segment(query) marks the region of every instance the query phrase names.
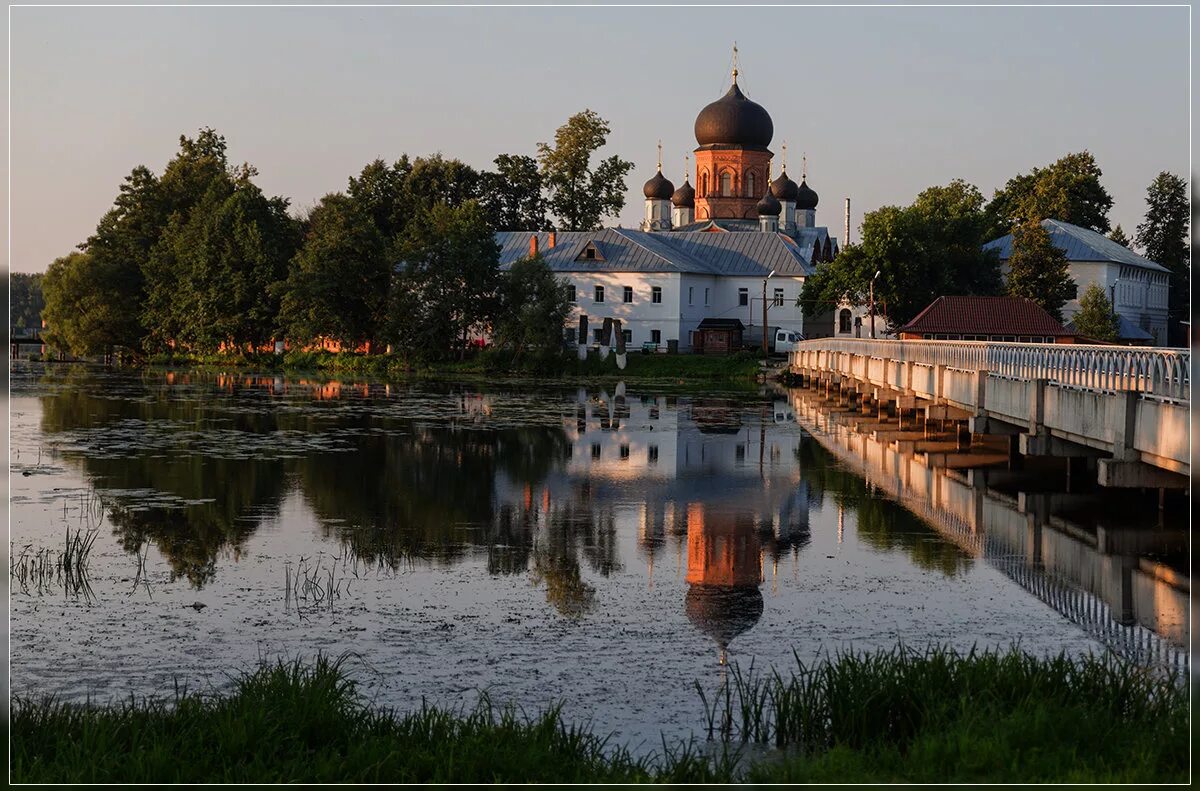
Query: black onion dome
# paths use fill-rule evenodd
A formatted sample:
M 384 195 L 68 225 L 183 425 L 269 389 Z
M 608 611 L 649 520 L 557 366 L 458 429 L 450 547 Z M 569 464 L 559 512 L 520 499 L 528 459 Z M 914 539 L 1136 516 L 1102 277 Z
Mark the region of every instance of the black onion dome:
M 771 193 L 777 200 L 794 202 L 797 200 L 798 190 L 796 183 L 789 178 L 785 172 L 770 184 Z
M 696 118 L 694 129 L 696 140 L 701 146 L 717 144 L 734 145 L 766 148 L 773 138 L 773 121 L 764 108 L 746 97 L 735 82 L 722 98 L 704 107 Z
M 685 182 L 674 193 L 671 197 L 671 202 L 676 207 L 685 208 L 694 208 L 695 200 L 695 191 L 685 176 Z
M 802 181 L 797 190 L 797 196 L 796 203 L 798 209 L 805 210 L 815 209 L 817 207 L 819 198 L 817 193 L 806 185 L 806 181 L 802 179 Z
M 758 216 L 780 216 L 782 209 L 780 202 L 772 195 L 770 189 L 756 206 Z
M 660 169 L 652 178 L 645 183 L 643 190 L 644 195 L 647 199 L 662 200 L 670 199 L 675 190 L 674 186 L 669 180 L 665 178 Z

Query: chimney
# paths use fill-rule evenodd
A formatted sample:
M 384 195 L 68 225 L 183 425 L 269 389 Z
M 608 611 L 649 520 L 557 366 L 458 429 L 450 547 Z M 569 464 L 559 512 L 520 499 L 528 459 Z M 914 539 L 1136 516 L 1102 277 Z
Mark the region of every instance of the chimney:
M 529 256 L 532 257 L 536 256 L 538 253 L 538 246 L 536 233 L 535 235 L 531 235 L 529 242 Z
M 844 235 L 843 240 L 843 249 L 850 244 L 850 199 L 848 196 L 845 200 Z
M 556 245 L 556 231 L 550 230 L 548 237 L 548 249 L 553 249 Z

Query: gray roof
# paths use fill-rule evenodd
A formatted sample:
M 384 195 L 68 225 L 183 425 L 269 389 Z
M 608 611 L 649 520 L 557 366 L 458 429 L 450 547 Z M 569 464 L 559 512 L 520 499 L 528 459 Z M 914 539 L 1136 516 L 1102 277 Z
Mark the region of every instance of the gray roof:
M 1117 337 L 1120 340 L 1143 341 L 1151 341 L 1155 338 L 1152 334 L 1132 323 L 1125 316 L 1118 314 L 1117 317 L 1118 322 Z M 1065 325 L 1065 328 L 1073 332 L 1077 332 L 1073 321 Z
M 803 243 L 784 234 L 757 231 L 728 233 L 697 231 L 647 232 L 638 230 L 606 228 L 598 231 L 580 232 L 557 232 L 555 247 L 549 248 L 549 232 L 499 232 L 496 236 L 501 248 L 500 264 L 503 269 L 528 255 L 530 236 L 537 236 L 539 251 L 549 266 L 557 272 L 671 272 L 726 276 L 765 276 L 773 269 L 780 276 L 804 276 L 812 273 L 813 268 L 804 252 Z M 803 235 L 809 251 L 819 235 L 815 229 L 802 229 L 814 232 Z M 581 257 L 589 243 L 594 245 L 599 255 L 595 260 Z
M 1047 219 L 1040 223 L 1049 233 L 1054 245 L 1065 251 L 1069 261 L 1112 262 L 1166 273 L 1167 269 L 1094 231 L 1057 220 Z M 1002 261 L 1011 256 L 1012 238 L 1011 234 L 984 244 L 984 249 L 996 249 Z

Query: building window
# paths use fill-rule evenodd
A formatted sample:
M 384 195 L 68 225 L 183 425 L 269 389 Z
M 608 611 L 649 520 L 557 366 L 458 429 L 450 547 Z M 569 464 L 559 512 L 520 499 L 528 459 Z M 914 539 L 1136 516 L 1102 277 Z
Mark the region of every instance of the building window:
M 661 343 L 661 331 L 656 329 L 650 331 L 651 342 L 657 345 Z
M 593 342 L 597 344 L 601 344 L 603 337 L 603 331 L 601 328 L 593 329 Z
M 599 443 L 591 443 L 591 458 L 597 460 L 601 458 L 601 447 Z
M 735 453 L 735 457 L 738 462 L 744 462 L 746 457 L 746 445 L 742 443 L 736 444 Z
M 851 326 L 852 318 L 850 309 L 842 309 L 839 313 L 839 333 L 845 333 L 847 334 L 851 332 Z
M 576 344 L 576 339 L 577 331 L 575 327 L 569 327 L 565 329 L 565 339 L 567 343 L 572 344 Z
M 780 288 L 774 288 L 774 306 L 782 307 L 784 303 L 784 289 Z
M 591 247 L 587 247 L 584 252 L 584 258 L 588 260 L 595 260 L 596 256 L 596 250 Z
M 633 291 L 632 287 L 626 286 L 623 289 L 623 303 L 632 303 L 633 299 Z
M 626 344 L 632 343 L 632 330 L 624 329 L 622 331 L 622 335 Z
M 604 303 L 604 286 L 594 286 L 594 301 L 598 303 Z
M 660 304 L 662 301 L 662 291 L 661 287 L 654 286 L 656 287 L 652 287 L 652 303 L 656 304 Z
M 691 305 L 693 304 L 694 291 L 694 287 L 689 286 L 688 293 L 688 304 Z
M 619 455 L 621 460 L 628 460 L 630 456 L 630 446 L 627 444 L 621 444 L 619 447 Z
M 701 175 L 701 197 L 708 197 L 708 176 L 707 171 Z
M 747 306 L 749 303 L 748 288 L 738 288 L 738 306 Z
M 567 290 L 569 302 L 573 303 L 577 302 L 576 288 L 574 284 L 567 284 Z
M 732 175 L 728 170 L 720 174 L 719 188 L 721 197 L 727 197 L 732 196 L 733 192 L 732 181 Z
M 756 187 L 756 179 L 755 174 L 752 172 L 747 174 L 746 178 L 747 192 L 747 197 L 753 197 L 757 196 Z
M 704 290 L 704 304 L 709 306 L 709 296 L 710 290 L 707 286 Z
M 657 463 L 659 454 L 659 450 L 658 446 L 653 444 L 648 446 L 648 463 L 652 465 Z

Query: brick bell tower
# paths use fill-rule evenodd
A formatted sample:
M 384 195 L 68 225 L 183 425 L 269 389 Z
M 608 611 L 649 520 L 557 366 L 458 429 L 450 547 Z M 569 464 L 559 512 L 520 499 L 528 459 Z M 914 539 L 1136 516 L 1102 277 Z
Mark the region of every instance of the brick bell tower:
M 694 130 L 698 146 L 695 150 L 696 170 L 695 195 L 695 220 L 722 219 L 757 219 L 756 206 L 767 190 L 769 183 L 769 167 L 773 154 L 768 148 L 773 136 L 773 122 L 765 109 L 745 96 L 738 85 L 737 52 L 735 47 L 731 86 L 722 98 L 706 106 L 696 118 Z

